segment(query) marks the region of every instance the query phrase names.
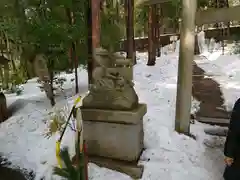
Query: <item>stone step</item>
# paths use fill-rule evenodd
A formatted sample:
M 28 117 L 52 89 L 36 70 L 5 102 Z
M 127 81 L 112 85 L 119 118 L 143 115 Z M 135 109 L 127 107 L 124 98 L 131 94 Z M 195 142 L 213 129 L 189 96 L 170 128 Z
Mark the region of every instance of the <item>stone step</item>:
M 210 117 L 198 116 L 197 115 L 196 120 L 202 123 L 204 123 L 214 125 L 224 126 L 228 126 L 230 120 L 225 118 L 218 118 Z
M 230 118 L 231 112 L 226 111 L 226 109 L 221 107 L 216 107 L 216 105 L 209 103 L 210 104 L 205 104 L 201 103 L 200 105 L 200 109 L 196 114 L 196 116 L 203 117 L 217 118 L 228 119 Z
M 211 127 L 213 128 L 208 128 L 204 130 L 205 133 L 209 135 L 215 136 L 226 137 L 228 132 L 228 128 L 218 127 Z

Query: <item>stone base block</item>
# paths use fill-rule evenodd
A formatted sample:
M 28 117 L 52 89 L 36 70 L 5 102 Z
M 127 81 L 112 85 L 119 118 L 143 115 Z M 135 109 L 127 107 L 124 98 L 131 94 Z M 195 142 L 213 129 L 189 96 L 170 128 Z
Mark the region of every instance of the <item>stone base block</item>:
M 101 167 L 103 167 L 116 171 L 123 173 L 128 175 L 134 179 L 141 179 L 143 174 L 144 169 L 143 165 L 138 165 L 138 163 L 132 163 L 116 160 L 111 159 L 107 158 L 98 157 L 94 156 L 88 156 L 89 162 L 91 162 Z
M 126 161 L 138 161 L 140 155 L 143 149 L 143 139 L 144 135 L 143 130 L 143 117 L 146 113 L 146 104 L 140 104 L 137 109 L 130 111 L 115 111 L 111 110 L 89 109 L 82 109 L 83 122 L 84 126 L 84 138 L 86 141 L 89 155 L 97 156 L 109 158 Z

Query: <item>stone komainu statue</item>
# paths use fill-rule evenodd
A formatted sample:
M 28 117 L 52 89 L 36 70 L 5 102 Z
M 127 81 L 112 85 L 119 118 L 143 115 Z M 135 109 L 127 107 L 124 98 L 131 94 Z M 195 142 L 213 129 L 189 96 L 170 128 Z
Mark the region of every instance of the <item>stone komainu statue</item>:
M 5 121 L 8 117 L 8 112 L 7 107 L 6 98 L 4 94 L 5 93 L 0 92 L 0 123 Z
M 95 49 L 93 58 L 97 64 L 93 71 L 92 78 L 93 76 L 93 82 L 90 86 L 88 95 L 83 99 L 83 108 L 109 109 L 116 110 L 130 110 L 136 108 L 138 104 L 138 97 L 134 89 L 131 74 L 132 68 L 131 61 L 118 54 L 109 53 L 109 52 L 101 48 Z

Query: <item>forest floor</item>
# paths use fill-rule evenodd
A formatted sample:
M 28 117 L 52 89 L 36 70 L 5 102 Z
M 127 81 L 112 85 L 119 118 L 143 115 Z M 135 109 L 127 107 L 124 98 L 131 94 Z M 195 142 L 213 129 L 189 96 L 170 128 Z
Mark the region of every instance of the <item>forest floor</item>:
M 147 60 L 147 53 L 137 53 L 137 64 L 134 68 L 134 76 L 135 88 L 139 96 L 140 101 L 147 104 L 148 111 L 144 118 L 144 138 L 145 150 L 142 155 L 139 163 L 144 165 L 145 168 L 142 180 L 183 180 L 187 179 L 204 180 L 221 180 L 224 167 L 223 158 L 223 148 L 225 137 L 209 136 L 204 133 L 204 129 L 211 126 L 197 122 L 191 125 L 191 132 L 196 136 L 196 140 L 184 135 L 180 135 L 174 131 L 175 108 L 177 75 L 178 65 L 178 52 L 169 52 L 168 47 L 164 47 L 163 52 L 161 57 L 157 59 L 156 65 L 152 67 L 146 66 Z M 55 149 L 55 142 L 58 136 L 57 134 L 48 139 L 43 136 L 49 120 L 49 114 L 52 110 L 49 102 L 46 98 L 44 93 L 40 91 L 35 78 L 24 84 L 24 93 L 19 96 L 12 94 L 7 95 L 7 101 L 9 106 L 14 103 L 19 103 L 23 105 L 8 120 L 0 124 L 0 154 L 11 162 L 9 168 L 18 168 L 33 171 L 36 176 L 35 179 L 39 180 L 44 177 L 47 180 L 60 179 L 52 175 L 52 167 L 56 166 Z M 196 58 L 197 64 L 207 72 L 213 74 L 212 78 L 220 84 L 224 97 L 226 106 L 231 109 L 235 101 L 240 95 L 240 57 L 232 54 L 228 47 L 225 50 L 225 55 L 222 55 L 221 49 L 217 47 L 213 53 L 207 53 L 202 54 L 205 58 Z M 89 166 L 89 180 L 131 180 L 129 176 L 117 172 L 102 168 L 90 163 Z M 57 106 L 71 106 L 76 96 L 72 96 L 74 93 L 74 74 L 62 74 L 67 80 L 64 86 L 65 91 L 57 96 Z M 85 69 L 79 67 L 78 71 L 80 88 L 80 94 L 87 93 L 87 73 Z M 63 145 L 69 146 L 70 152 L 74 152 L 74 133 L 69 128 L 63 140 Z M 199 102 L 193 99 L 192 104 L 192 112 L 197 111 Z

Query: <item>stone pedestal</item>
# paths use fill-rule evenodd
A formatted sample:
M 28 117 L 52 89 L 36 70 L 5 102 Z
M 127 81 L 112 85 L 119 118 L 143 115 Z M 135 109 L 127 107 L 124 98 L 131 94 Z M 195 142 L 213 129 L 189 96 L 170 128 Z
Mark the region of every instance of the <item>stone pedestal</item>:
M 88 149 L 88 154 L 91 156 L 96 156 L 109 158 L 119 160 L 131 162 L 137 162 L 140 156 L 143 149 L 143 139 L 144 135 L 143 130 L 143 116 L 147 113 L 147 108 L 145 104 L 140 104 L 137 108 L 131 111 L 102 110 L 100 109 L 89 109 L 83 108 L 81 109 L 82 113 L 84 130 L 84 138 L 86 141 Z

